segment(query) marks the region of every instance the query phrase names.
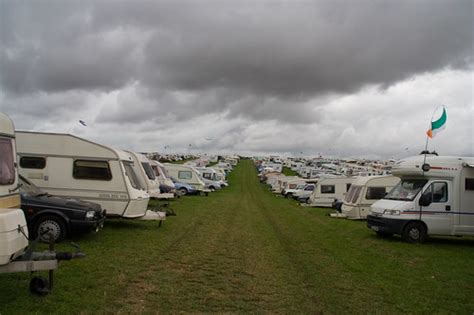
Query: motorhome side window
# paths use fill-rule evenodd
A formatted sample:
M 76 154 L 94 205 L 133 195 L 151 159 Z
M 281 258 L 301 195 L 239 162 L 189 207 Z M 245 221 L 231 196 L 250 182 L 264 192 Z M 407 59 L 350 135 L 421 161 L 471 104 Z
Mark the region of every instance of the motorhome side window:
M 448 198 L 448 193 L 447 184 L 444 182 L 433 182 L 430 187 L 432 192 L 432 202 L 447 202 Z
M 335 186 L 333 185 L 321 185 L 321 194 L 334 194 L 335 192 Z
M 384 187 L 368 187 L 367 190 L 366 195 L 366 199 L 369 200 L 376 200 L 381 199 L 385 196 L 386 190 L 386 188 Z
M 13 151 L 12 140 L 5 138 L 0 138 L 0 185 L 10 185 L 14 183 L 15 179 L 15 169 L 13 157 Z
M 474 191 L 474 178 L 465 178 L 465 190 L 467 190 Z
M 35 169 L 44 169 L 46 165 L 46 159 L 42 157 L 31 157 L 25 156 L 20 158 L 20 165 L 22 168 Z
M 75 160 L 73 167 L 73 176 L 75 179 L 94 180 L 102 180 L 107 181 L 112 179 L 112 176 L 108 161 L 79 160 Z
M 192 177 L 192 172 L 190 171 L 178 171 L 178 178 L 181 179 L 191 179 Z

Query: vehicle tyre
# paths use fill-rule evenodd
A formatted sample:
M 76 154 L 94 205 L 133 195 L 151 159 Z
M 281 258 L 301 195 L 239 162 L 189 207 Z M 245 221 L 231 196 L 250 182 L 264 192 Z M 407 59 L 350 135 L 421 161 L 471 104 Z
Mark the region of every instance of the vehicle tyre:
M 403 232 L 402 236 L 405 241 L 411 243 L 422 243 L 426 240 L 427 234 L 426 228 L 425 227 L 422 223 L 418 222 L 411 222 L 409 223 L 408 223 Z
M 49 285 L 49 281 L 42 277 L 36 276 L 31 279 L 29 287 L 31 293 L 38 294 L 36 295 L 44 296 L 50 293 Z
M 287 193 L 286 196 L 288 199 L 292 199 L 293 198 L 293 194 L 291 193 Z
M 389 238 L 393 236 L 393 234 L 391 233 L 383 232 L 381 231 L 377 231 L 376 234 L 380 237 L 385 238 Z
M 61 242 L 66 236 L 67 231 L 66 230 L 66 225 L 63 219 L 57 216 L 51 215 L 46 215 L 39 217 L 36 221 L 34 225 L 33 236 L 35 238 L 39 236 L 41 241 L 46 242 L 50 242 L 49 235 L 52 234 L 53 236 L 53 240 L 56 242 Z M 45 233 L 45 232 L 49 230 L 49 233 Z
M 210 186 L 209 188 L 211 191 L 215 191 L 215 187 L 214 186 Z
M 181 195 L 186 195 L 188 193 L 187 189 L 183 187 L 184 188 L 180 188 L 179 191 Z

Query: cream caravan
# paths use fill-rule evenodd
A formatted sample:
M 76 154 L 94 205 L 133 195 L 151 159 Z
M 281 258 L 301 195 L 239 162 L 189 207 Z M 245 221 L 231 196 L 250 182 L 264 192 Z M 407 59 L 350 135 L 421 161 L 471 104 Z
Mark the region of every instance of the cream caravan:
M 128 151 L 134 158 L 135 170 L 140 175 L 138 178 L 141 184 L 141 186 L 146 187 L 146 190 L 150 196 L 150 198 L 160 198 L 160 183 L 152 167 L 149 159 L 144 155 L 136 152 Z
M 149 199 L 149 195 L 145 191 L 146 187 L 142 186 L 139 179 L 141 175 L 136 172 L 137 167 L 131 154 L 125 151 L 115 149 L 71 135 L 54 133 L 26 132 L 17 132 L 17 143 L 20 169 L 20 174 L 48 193 L 55 195 L 78 198 L 98 203 L 106 210 L 108 216 L 119 216 L 127 218 L 137 218 L 145 216 Z
M 205 187 L 205 183 L 201 179 L 199 173 L 192 167 L 184 165 L 176 164 L 165 164 L 165 167 L 168 172 L 170 176 L 176 179 L 181 182 L 188 184 L 195 188 L 196 190 L 204 192 L 210 192 Z
M 400 234 L 407 242 L 423 242 L 428 235 L 450 235 L 455 236 L 474 235 L 474 157 L 455 157 L 427 156 L 425 161 L 424 156 L 416 156 L 399 161 L 393 166 L 392 173 L 401 179 L 400 183 L 388 194 L 382 199 L 372 205 L 371 213 L 368 217 L 368 227 L 384 236 L 395 234 Z
M 341 208 L 342 216 L 351 219 L 365 219 L 369 213 L 371 205 L 376 201 L 383 198 L 387 192 L 391 190 L 401 180 L 397 177 L 393 176 L 366 176 L 362 177 L 358 177 L 352 184 L 344 200 L 344 202 Z
M 14 127 L 12 121 L 5 115 L 0 112 L 0 266 L 5 265 L 9 263 L 23 253 L 28 244 L 27 238 L 21 233 L 28 235 L 28 231 L 25 217 L 23 212 L 20 208 L 20 198 L 18 182 L 18 175 L 16 170 L 15 137 Z
M 335 201 L 344 199 L 352 184 L 356 178 L 352 177 L 343 177 L 341 178 L 324 178 L 319 181 L 311 196 L 308 201 L 309 205 L 315 207 L 332 207 Z

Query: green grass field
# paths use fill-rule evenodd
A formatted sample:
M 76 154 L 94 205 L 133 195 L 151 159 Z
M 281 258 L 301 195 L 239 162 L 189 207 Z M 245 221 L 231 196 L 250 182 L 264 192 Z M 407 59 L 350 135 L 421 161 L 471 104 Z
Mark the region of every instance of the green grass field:
M 172 203 L 179 215 L 169 218 L 160 229 L 157 222 L 109 220 L 102 232 L 77 239 L 88 256 L 84 259 L 63 263 L 57 272 L 54 293 L 44 298 L 33 296 L 28 292 L 29 274 L 0 274 L 0 311 L 1 315 L 16 313 L 157 313 L 245 312 L 272 313 L 443 313 L 472 314 L 474 310 L 474 238 L 433 238 L 423 245 L 408 244 L 395 237 L 388 240 L 379 238 L 367 228 L 364 222 L 328 218 L 329 210 L 299 207 L 296 202 L 273 195 L 264 185 L 258 182 L 252 162 L 244 159 L 230 176 L 230 186 L 207 197 L 196 196 L 184 197 Z

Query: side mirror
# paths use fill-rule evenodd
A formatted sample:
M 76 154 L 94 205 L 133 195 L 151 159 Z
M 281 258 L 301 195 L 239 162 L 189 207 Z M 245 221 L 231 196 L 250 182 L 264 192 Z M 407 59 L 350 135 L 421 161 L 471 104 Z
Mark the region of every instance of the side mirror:
M 431 192 L 429 193 L 425 193 L 420 197 L 419 201 L 419 205 L 423 207 L 425 207 L 429 206 L 432 202 L 432 196 Z

